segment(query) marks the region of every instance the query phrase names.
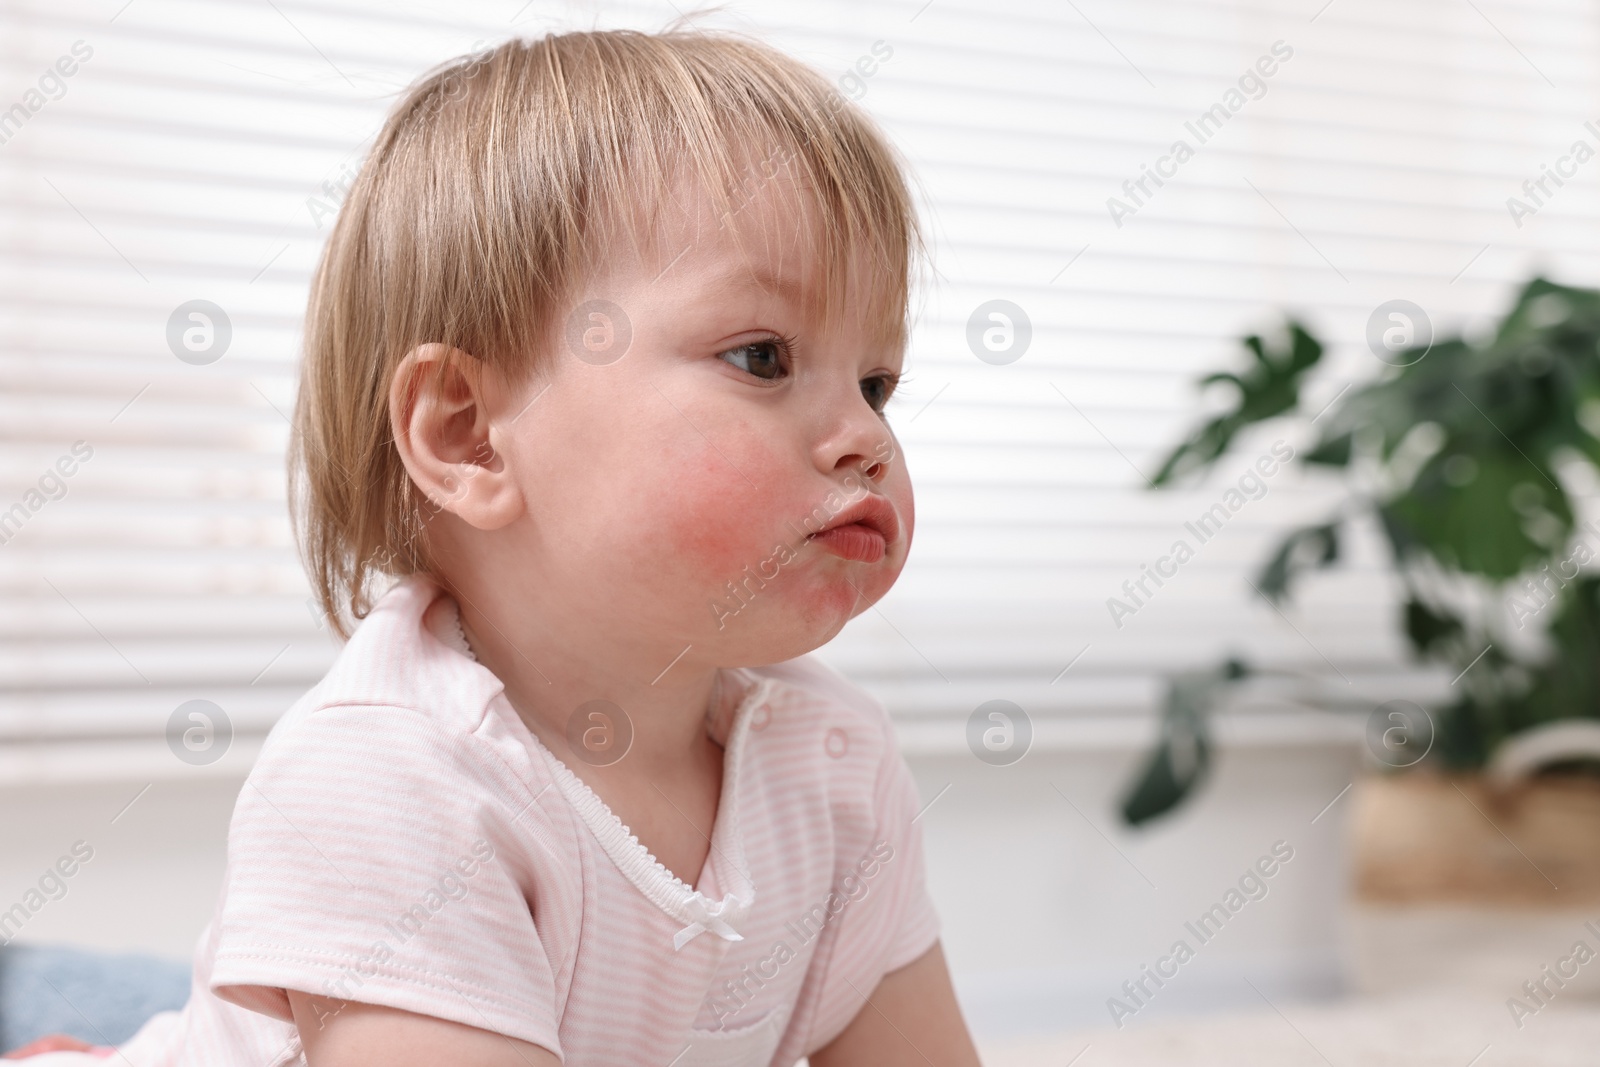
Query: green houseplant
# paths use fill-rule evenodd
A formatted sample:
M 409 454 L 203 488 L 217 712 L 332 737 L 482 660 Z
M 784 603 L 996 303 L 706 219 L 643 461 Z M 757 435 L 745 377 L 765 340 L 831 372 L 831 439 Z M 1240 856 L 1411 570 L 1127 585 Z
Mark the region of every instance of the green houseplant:
M 1473 343 L 1458 337 L 1400 351 L 1376 379 L 1347 388 L 1322 412 L 1304 411 L 1301 390 L 1324 348 L 1300 323 L 1289 321 L 1282 342 L 1245 337 L 1250 363 L 1243 372 L 1210 374 L 1200 384 L 1228 383 L 1235 393 L 1231 407 L 1196 428 L 1166 459 L 1152 483 L 1167 487 L 1212 467 L 1248 426 L 1279 417 L 1313 420 L 1317 437 L 1296 461 L 1338 474 L 1345 496 L 1322 521 L 1287 533 L 1253 583 L 1269 600 L 1283 601 L 1303 572 L 1338 564 L 1350 521 L 1369 516 L 1381 530 L 1403 592 L 1400 623 L 1416 659 L 1446 664 L 1459 678 L 1448 705 L 1431 710 L 1435 733 L 1429 759 L 1451 769 L 1480 768 L 1502 740 L 1535 726 L 1565 718 L 1600 718 L 1600 577 L 1583 566 L 1600 551 L 1600 527 L 1578 524 L 1573 501 L 1583 480 L 1600 470 L 1600 293 L 1536 278 L 1524 287 L 1491 336 Z M 1208 766 L 1207 713 L 1224 691 L 1251 672 L 1243 663 L 1232 660 L 1216 669 L 1179 675 L 1169 686 L 1161 739 L 1123 798 L 1123 818 L 1134 826 L 1172 810 L 1201 782 Z

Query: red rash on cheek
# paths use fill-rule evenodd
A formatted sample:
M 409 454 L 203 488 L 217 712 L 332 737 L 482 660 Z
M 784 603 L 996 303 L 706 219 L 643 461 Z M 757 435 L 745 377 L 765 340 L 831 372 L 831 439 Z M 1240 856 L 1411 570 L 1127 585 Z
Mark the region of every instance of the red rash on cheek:
M 807 540 L 807 519 L 840 508 L 854 497 L 847 486 L 833 494 L 819 493 L 814 471 L 759 444 L 740 448 L 739 436 L 731 434 L 714 448 L 702 441 L 684 442 L 681 454 L 664 456 L 666 473 L 646 490 L 656 539 L 667 558 L 660 561 L 688 585 L 679 591 L 736 612 L 746 626 L 776 610 L 804 630 L 828 634 L 876 601 L 894 584 L 905 562 L 913 525 L 909 485 L 885 486 L 901 520 L 900 533 L 883 560 L 874 564 L 847 563 Z
M 663 532 L 691 573 L 719 586 L 739 574 L 745 565 L 754 567 L 771 554 L 776 534 L 776 519 L 783 511 L 776 492 L 752 483 L 724 459 L 708 449 L 709 455 L 682 466 L 671 482 L 661 487 L 667 529 Z

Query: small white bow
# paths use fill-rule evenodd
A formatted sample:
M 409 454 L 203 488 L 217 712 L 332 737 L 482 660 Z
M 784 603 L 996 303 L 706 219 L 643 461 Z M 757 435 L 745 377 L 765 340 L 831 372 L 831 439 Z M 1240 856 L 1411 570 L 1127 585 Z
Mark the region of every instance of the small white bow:
M 730 916 L 736 920 L 742 919 L 748 906 L 747 902 L 739 899 L 730 894 L 714 905 L 701 896 L 691 897 L 684 905 L 692 920 L 674 936 L 673 944 L 676 951 L 702 933 L 709 931 L 730 941 L 743 941 L 742 935 L 731 926 L 725 916 Z

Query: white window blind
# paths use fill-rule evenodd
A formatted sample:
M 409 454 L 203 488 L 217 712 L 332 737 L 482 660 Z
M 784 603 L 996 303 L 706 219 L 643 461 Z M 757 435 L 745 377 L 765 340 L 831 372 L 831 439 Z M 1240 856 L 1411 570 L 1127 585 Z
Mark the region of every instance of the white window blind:
M 1382 369 L 1362 341 L 1369 312 L 1390 298 L 1416 301 L 1440 332 L 1483 330 L 1534 269 L 1576 285 L 1600 281 L 1600 161 L 1590 162 L 1519 226 L 1505 203 L 1581 138 L 1598 148 L 1600 11 L 1576 0 L 1505 3 L 974 3 L 741 3 L 708 22 L 757 33 L 843 80 L 907 155 L 921 187 L 936 258 L 901 397 L 890 407 L 918 488 L 916 549 L 899 586 L 825 651 L 905 719 L 945 733 L 982 701 L 1004 696 L 1042 720 L 1137 713 L 1153 706 L 1161 673 L 1237 651 L 1261 661 L 1350 679 L 1350 692 L 1388 699 L 1423 684 L 1402 653 L 1383 559 L 1369 542 L 1334 574 L 1310 582 L 1281 618 L 1244 583 L 1284 526 L 1322 517 L 1333 486 L 1279 472 L 1203 546 L 1186 529 L 1277 438 L 1303 445 L 1291 431 L 1258 433 L 1203 486 L 1152 493 L 1142 481 L 1203 411 L 1191 381 L 1237 356 L 1236 338 L 1295 312 L 1331 347 L 1310 395 L 1315 405 Z M 0 517 L 0 742 L 160 737 L 177 706 L 201 698 L 224 708 L 240 738 L 258 737 L 329 664 L 334 646 L 316 626 L 285 518 L 283 466 L 306 286 L 342 189 L 395 93 L 431 64 L 510 34 L 596 26 L 662 27 L 671 5 L 595 4 L 11 0 L 0 20 Z M 1027 352 L 1004 366 L 981 361 L 967 343 L 968 318 L 991 299 L 1015 303 L 1032 323 Z M 167 338 L 174 311 L 197 300 L 222 308 L 232 335 L 219 359 L 180 360 Z M 1105 604 L 1182 538 L 1197 552 L 1119 628 Z

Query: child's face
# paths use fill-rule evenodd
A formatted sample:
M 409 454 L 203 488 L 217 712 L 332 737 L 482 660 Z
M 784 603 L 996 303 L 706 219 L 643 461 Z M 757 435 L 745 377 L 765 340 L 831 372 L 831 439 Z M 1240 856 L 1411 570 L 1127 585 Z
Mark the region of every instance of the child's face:
M 913 530 L 912 487 L 898 444 L 878 410 L 901 370 L 902 353 L 873 340 L 863 313 L 841 313 L 830 327 L 801 303 L 799 291 L 818 281 L 819 263 L 807 252 L 798 199 L 783 176 L 758 189 L 733 222 L 746 237 L 741 251 L 704 196 L 688 212 L 665 211 L 657 253 L 636 254 L 625 240 L 571 303 L 605 300 L 622 312 L 598 320 L 581 313 L 527 388 L 508 397 L 492 440 L 522 492 L 528 514 L 500 532 L 520 540 L 518 557 L 530 562 L 525 575 L 510 575 L 542 609 L 560 608 L 578 629 L 613 627 L 619 644 L 681 643 L 717 666 L 757 665 L 794 657 L 820 645 L 889 590 L 904 565 Z M 613 359 L 625 331 L 631 333 L 624 355 Z

